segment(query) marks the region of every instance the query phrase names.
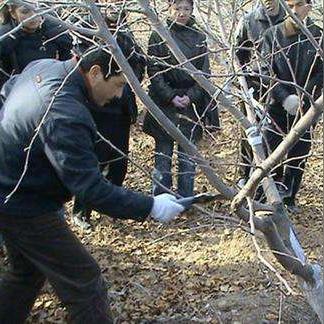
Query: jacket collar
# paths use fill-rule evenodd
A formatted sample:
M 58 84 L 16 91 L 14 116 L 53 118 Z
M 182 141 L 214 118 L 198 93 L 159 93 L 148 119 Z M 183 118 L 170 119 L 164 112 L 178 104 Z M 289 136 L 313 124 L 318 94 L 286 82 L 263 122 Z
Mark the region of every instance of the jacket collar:
M 261 21 L 269 21 L 269 17 L 273 25 L 274 25 L 284 20 L 286 14 L 284 9 L 280 4 L 278 14 L 275 16 L 268 16 L 265 11 L 266 10 L 261 3 L 260 3 L 256 9 L 255 15 L 255 19 Z
M 188 29 L 190 30 L 195 29 L 194 24 L 195 26 L 195 19 L 192 17 L 191 17 L 186 25 L 179 24 L 175 22 L 168 18 L 167 20 L 167 24 L 169 28 L 175 31 L 179 31 L 188 30 Z
M 292 37 L 303 33 L 301 29 L 299 27 L 291 17 L 287 17 L 283 23 L 283 25 L 285 36 L 290 37 Z M 314 25 L 314 24 L 313 20 L 309 17 L 308 17 L 305 19 L 304 26 L 308 29 Z
M 97 105 L 93 99 L 91 92 L 91 89 L 84 74 L 84 73 L 80 67 L 75 68 L 78 63 L 78 61 L 77 57 L 73 57 L 73 58 L 64 62 L 67 73 L 71 72 L 74 68 L 75 69 L 72 73 L 70 77 L 70 82 L 79 89 L 82 95 L 86 100 L 85 104 L 90 108 L 95 107 L 97 107 Z

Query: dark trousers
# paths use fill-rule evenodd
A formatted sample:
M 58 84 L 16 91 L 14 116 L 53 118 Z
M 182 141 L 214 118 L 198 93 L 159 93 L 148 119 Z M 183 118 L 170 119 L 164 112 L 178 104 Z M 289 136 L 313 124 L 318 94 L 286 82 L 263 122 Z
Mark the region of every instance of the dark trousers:
M 288 189 L 290 195 L 286 200 L 289 202 L 294 202 L 297 193 L 300 187 L 308 155 L 311 148 L 311 133 L 309 129 L 301 138 L 288 152 L 286 158 L 288 161 L 283 168 L 282 165 L 273 170 L 275 180 L 283 182 Z M 275 122 L 265 132 L 266 142 L 271 153 L 282 141 L 284 136 L 289 132 L 293 125 L 294 120 L 294 116 L 278 115 L 273 115 L 272 118 Z
M 124 157 L 103 140 L 99 139 L 95 148 L 100 164 L 100 168 L 102 172 L 108 165 L 108 171 L 106 175 L 106 179 L 115 185 L 122 186 L 122 185 L 127 173 L 128 159 Z M 122 120 L 115 119 L 113 124 L 108 123 L 108 119 L 104 130 L 101 132 L 104 137 L 125 154 L 128 155 L 129 149 L 130 127 L 130 122 Z M 73 209 L 73 214 L 86 220 L 90 218 L 92 209 L 86 207 L 82 201 L 76 197 L 75 197 Z M 105 117 L 105 113 L 101 115 Z
M 241 177 L 247 180 L 249 179 L 251 171 L 251 167 L 253 163 L 253 152 L 251 147 L 244 132 L 242 130 L 242 137 L 240 143 L 240 165 L 239 172 Z
M 22 218 L 0 214 L 0 227 L 7 250 L 10 268 L 0 282 L 0 324 L 20 324 L 25 321 L 46 279 L 50 282 L 57 295 L 66 307 L 69 314 L 71 323 L 85 323 L 89 324 L 108 323 L 113 323 L 109 310 L 106 287 L 104 280 L 96 262 L 82 245 L 76 236 L 72 233 L 64 219 L 58 213 Z
M 160 139 L 156 139 L 155 156 L 155 163 L 154 178 L 157 180 L 163 185 L 169 189 L 173 188 L 172 187 L 172 174 L 171 170 L 172 164 L 172 159 L 174 144 L 173 140 Z M 187 155 L 182 148 L 178 145 L 178 194 L 184 197 L 192 196 L 194 188 L 195 168 L 195 163 L 190 160 Z M 153 194 L 156 195 L 165 192 L 165 189 L 157 183 L 153 183 Z

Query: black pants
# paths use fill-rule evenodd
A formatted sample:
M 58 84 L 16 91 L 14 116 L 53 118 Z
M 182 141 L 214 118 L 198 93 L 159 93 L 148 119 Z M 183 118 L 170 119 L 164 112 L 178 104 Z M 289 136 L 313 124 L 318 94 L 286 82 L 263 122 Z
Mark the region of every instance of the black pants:
M 46 279 L 50 282 L 56 293 L 67 309 L 72 323 L 82 323 L 93 324 L 114 322 L 110 316 L 105 283 L 96 262 L 82 245 L 76 236 L 72 233 L 64 219 L 57 213 L 34 217 L 22 218 L 0 214 L 0 226 L 8 253 L 10 268 L 0 282 L 0 324 L 20 324 L 25 321 Z
M 122 185 L 127 173 L 128 159 L 124 157 L 103 140 L 99 139 L 95 148 L 100 164 L 100 168 L 102 172 L 108 165 L 108 172 L 105 178 L 115 185 L 122 186 Z M 107 124 L 105 124 L 105 128 L 101 127 L 101 134 L 125 154 L 128 155 L 129 149 L 130 127 L 130 122 L 124 119 L 112 118 L 109 123 L 104 113 L 102 115 L 106 118 Z M 88 220 L 91 214 L 91 209 L 86 207 L 82 201 L 76 197 L 75 198 L 73 210 L 73 214 L 81 218 Z
M 244 132 L 243 130 L 242 133 L 242 137 L 240 143 L 240 161 L 241 159 L 239 171 L 240 176 L 246 180 L 248 180 L 250 176 L 253 162 L 253 153 L 252 149 Z
M 169 189 L 173 188 L 172 187 L 172 174 L 171 170 L 172 164 L 172 159 L 174 144 L 173 140 L 160 139 L 156 139 L 155 156 L 155 164 L 154 177 L 163 185 Z M 195 167 L 195 163 L 190 160 L 187 155 L 182 148 L 178 145 L 178 194 L 184 197 L 192 196 L 194 189 Z M 165 192 L 165 189 L 156 183 L 153 183 L 153 194 L 157 195 Z
M 288 160 L 284 168 L 282 165 L 277 167 L 273 172 L 275 175 L 275 180 L 283 182 L 288 189 L 290 195 L 287 199 L 288 201 L 293 202 L 300 187 L 308 155 L 311 148 L 311 134 L 310 130 L 309 129 L 293 147 L 289 149 L 286 159 Z M 284 136 L 289 132 L 293 125 L 294 120 L 294 116 L 280 115 L 271 115 L 274 122 L 265 132 L 265 137 L 270 153 L 282 142 Z

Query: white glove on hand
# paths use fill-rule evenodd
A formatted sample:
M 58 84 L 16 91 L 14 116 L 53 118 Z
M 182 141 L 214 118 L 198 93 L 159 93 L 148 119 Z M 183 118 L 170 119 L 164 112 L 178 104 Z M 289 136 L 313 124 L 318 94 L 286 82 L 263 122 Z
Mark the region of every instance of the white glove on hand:
M 299 98 L 296 94 L 292 94 L 285 98 L 285 99 L 283 102 L 283 106 L 285 110 L 286 110 L 288 114 L 292 115 L 296 115 L 299 105 Z
M 168 222 L 172 220 L 183 211 L 184 211 L 184 207 L 181 205 L 177 203 L 177 198 L 170 194 L 164 193 L 154 197 L 154 202 L 153 207 L 150 214 L 152 218 L 160 222 L 164 223 Z

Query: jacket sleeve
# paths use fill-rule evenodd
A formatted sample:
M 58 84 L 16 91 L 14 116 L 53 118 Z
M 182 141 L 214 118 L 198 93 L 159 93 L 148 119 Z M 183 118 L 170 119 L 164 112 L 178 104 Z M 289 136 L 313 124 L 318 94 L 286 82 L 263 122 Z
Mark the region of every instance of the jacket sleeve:
M 15 50 L 16 47 L 19 43 L 20 39 L 24 37 L 24 33 L 21 28 L 15 32 L 11 34 L 8 34 L 5 38 L 0 41 L 0 53 L 1 57 L 3 57 L 10 56 L 11 52 Z M 12 22 L 7 24 L 0 27 L 0 36 L 3 36 L 9 32 L 15 27 Z
M 72 54 L 73 40 L 71 36 L 63 26 L 59 25 L 56 24 L 46 19 L 42 28 L 44 31 L 45 36 L 46 34 L 47 39 L 52 40 L 56 44 L 58 51 L 58 59 L 62 61 L 69 60 L 72 56 Z
M 316 59 L 312 73 L 312 75 L 307 85 L 306 90 L 313 96 L 315 100 L 320 96 L 323 91 L 323 86 L 324 82 L 323 77 L 324 77 L 323 68 L 323 59 L 319 54 Z M 320 35 L 324 32 L 322 31 L 318 32 L 320 33 L 319 37 L 321 40 L 321 48 L 324 48 L 324 41 L 323 36 Z
M 158 96 L 160 101 L 167 105 L 177 94 L 177 90 L 172 88 L 168 84 L 165 80 L 164 75 L 160 72 L 166 69 L 159 61 L 163 59 L 162 47 L 167 45 L 164 45 L 162 39 L 156 34 L 158 33 L 153 32 L 150 37 L 149 41 L 148 50 L 148 64 L 147 71 L 150 78 L 151 84 L 151 90 Z
M 235 45 L 236 49 L 235 53 L 238 59 L 241 66 L 243 66 L 251 61 L 251 52 L 248 48 L 251 46 L 251 42 L 249 40 L 247 28 L 247 20 L 246 16 L 245 16 L 240 19 L 235 37 Z
M 133 124 L 136 122 L 138 115 L 138 107 L 137 105 L 135 93 L 132 90 L 128 84 L 126 84 L 124 89 L 122 98 L 123 100 L 123 109 L 126 114 L 129 115 L 131 124 Z
M 65 186 L 73 195 L 77 196 L 87 205 L 100 212 L 116 218 L 131 219 L 142 221 L 149 215 L 153 205 L 153 198 L 113 185 L 104 178 L 99 170 L 98 161 L 94 151 L 94 146 L 95 132 L 91 127 L 81 121 L 60 118 L 54 121 L 52 120 L 42 127 L 41 136 L 46 156 L 55 170 L 57 175 Z
M 72 51 L 73 43 L 72 38 L 69 34 L 66 34 L 62 35 L 57 39 L 58 51 L 59 60 L 64 61 L 70 59 L 72 56 Z
M 0 110 L 2 106 L 5 100 L 6 100 L 10 93 L 19 75 L 17 74 L 12 76 L 7 80 L 2 87 L 0 93 Z
M 5 83 L 8 79 L 9 78 L 9 74 L 5 69 L 4 63 L 2 59 L 0 57 L 0 88 L 2 88 Z
M 129 33 L 132 40 L 136 57 L 136 58 L 138 62 L 135 67 L 134 70 L 136 76 L 140 83 L 141 82 L 142 82 L 144 78 L 146 68 L 147 64 L 147 60 L 145 55 L 142 49 L 138 44 L 136 41 L 134 36 L 132 32 L 130 31 Z
M 272 77 L 277 77 L 279 69 L 276 64 L 277 61 L 274 56 L 277 55 L 281 55 L 277 50 L 274 45 L 275 33 L 276 29 L 270 30 L 265 34 L 261 49 L 261 55 L 262 59 L 261 64 L 261 76 L 262 82 L 268 89 L 272 87 L 271 91 L 271 95 L 275 102 L 282 104 L 286 97 L 292 94 L 295 94 L 296 92 L 295 88 L 284 84 L 279 81 L 274 81 L 269 78 Z
M 207 95 L 204 89 L 201 88 L 197 82 L 195 82 L 195 84 L 187 90 L 187 94 L 191 101 L 192 102 L 198 105 L 201 101 L 202 103 L 202 97 L 203 95 Z M 203 65 L 201 71 L 208 75 L 209 73 L 210 75 L 210 66 L 208 54 L 207 45 L 205 41 L 204 43 L 204 53 L 206 53 L 206 54 L 203 59 Z

